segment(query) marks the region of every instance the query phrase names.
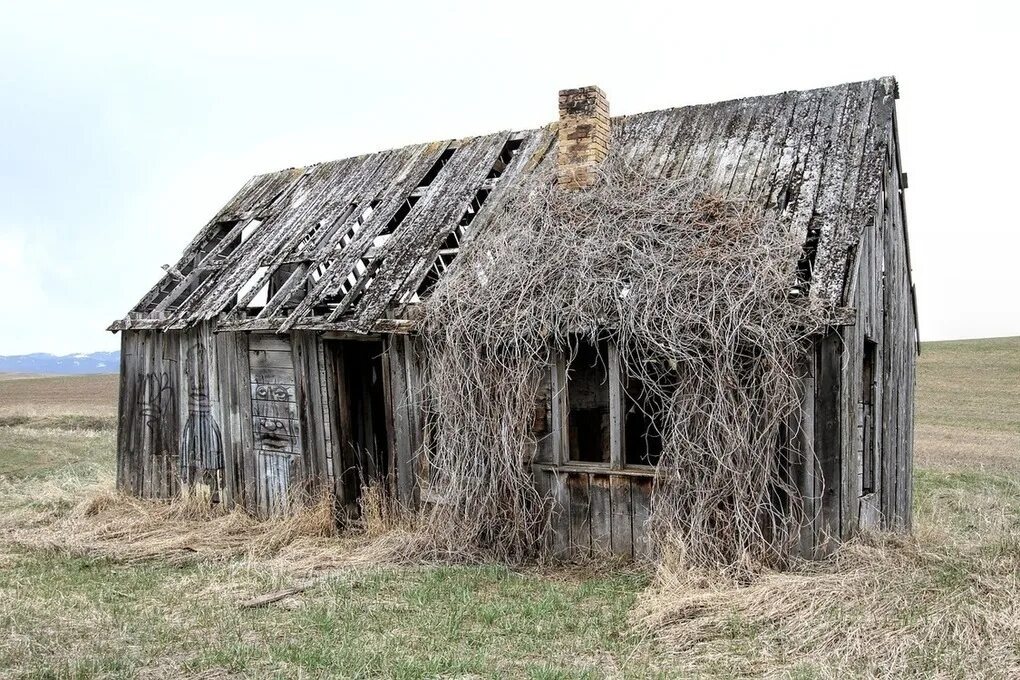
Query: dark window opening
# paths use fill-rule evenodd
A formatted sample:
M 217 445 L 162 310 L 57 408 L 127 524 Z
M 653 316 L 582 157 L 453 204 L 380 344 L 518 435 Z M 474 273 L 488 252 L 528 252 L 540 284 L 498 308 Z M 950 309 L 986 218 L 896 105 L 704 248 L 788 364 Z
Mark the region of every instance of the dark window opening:
M 875 436 L 875 412 L 877 384 L 875 371 L 876 367 L 877 343 L 865 338 L 862 367 L 861 390 L 861 438 L 862 456 L 861 460 L 862 482 L 862 496 L 875 492 L 875 474 L 877 451 Z
M 656 413 L 655 400 L 639 379 L 629 375 L 625 380 L 624 419 L 624 460 L 626 465 L 657 465 L 662 453 L 662 440 L 661 433 L 651 414 Z
M 607 342 L 603 340 L 593 344 L 582 340 L 577 343 L 576 350 L 569 359 L 567 367 L 567 384 L 569 459 L 573 461 L 610 463 L 610 405 Z

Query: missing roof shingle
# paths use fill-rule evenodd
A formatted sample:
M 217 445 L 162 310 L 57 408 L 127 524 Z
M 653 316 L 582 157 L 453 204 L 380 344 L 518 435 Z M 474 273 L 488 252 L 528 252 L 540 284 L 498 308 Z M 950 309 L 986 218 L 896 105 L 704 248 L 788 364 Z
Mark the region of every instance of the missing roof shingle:
M 469 227 L 477 216 L 490 194 L 495 181 L 502 176 L 522 145 L 522 139 L 513 139 L 507 141 L 503 146 L 500 153 L 486 177 L 491 182 L 487 183 L 487 188 L 481 188 L 477 190 L 454 228 L 445 239 L 434 261 L 427 271 L 417 290 L 408 301 L 417 302 L 431 291 L 459 253 L 461 243 Z

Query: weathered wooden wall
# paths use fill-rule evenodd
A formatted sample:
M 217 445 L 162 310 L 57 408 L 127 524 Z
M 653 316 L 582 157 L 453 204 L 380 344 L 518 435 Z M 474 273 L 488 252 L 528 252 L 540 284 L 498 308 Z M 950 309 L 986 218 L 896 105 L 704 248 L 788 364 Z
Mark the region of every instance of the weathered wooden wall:
M 802 450 L 812 441 L 818 464 L 798 466 L 807 519 L 802 532 L 801 551 L 807 555 L 824 555 L 861 528 L 908 530 L 911 523 L 914 403 L 917 342 L 916 315 L 910 273 L 902 178 L 894 125 L 889 131 L 881 189 L 874 214 L 853 249 L 854 264 L 845 283 L 845 297 L 855 312 L 854 324 L 833 329 L 819 339 L 805 369 L 803 414 L 800 426 Z M 875 343 L 876 359 L 874 374 L 874 440 L 866 438 L 864 359 L 866 342 Z M 870 490 L 863 487 L 865 459 L 874 460 L 874 481 Z
M 293 501 L 331 489 L 339 505 L 355 512 L 361 483 L 354 454 L 344 446 L 348 395 L 343 388 L 342 345 L 310 330 L 279 334 L 213 331 L 212 324 L 203 323 L 185 330 L 123 332 L 117 485 L 142 497 L 167 498 L 196 482 L 214 485 L 220 501 L 265 517 L 289 511 Z M 853 325 L 835 328 L 823 335 L 802 361 L 802 409 L 788 423 L 791 476 L 802 488 L 805 518 L 799 548 L 804 555 L 820 557 L 863 525 L 902 529 L 910 526 L 914 362 L 916 331 L 905 238 L 899 166 L 892 143 L 877 213 L 856 244 L 854 274 L 846 283 L 848 299 L 857 312 Z M 535 484 L 551 504 L 551 540 L 556 553 L 567 555 L 606 553 L 643 558 L 651 553 L 645 529 L 651 498 L 653 471 L 636 466 L 589 464 L 563 460 L 561 423 L 562 365 L 541 385 L 535 411 Z M 411 335 L 382 337 L 382 367 L 386 404 L 386 436 L 390 444 L 389 490 L 402 505 L 416 507 L 429 469 L 423 453 L 427 419 L 422 399 L 423 371 L 419 342 Z M 866 340 L 876 343 L 880 359 L 876 374 L 876 435 L 873 451 L 863 449 L 861 414 L 863 347 Z M 873 493 L 862 490 L 862 460 L 871 454 L 877 462 Z
M 646 527 L 650 506 L 653 477 L 652 472 L 627 470 L 611 470 L 603 466 L 575 464 L 558 466 L 538 464 L 533 467 L 538 492 L 549 501 L 549 524 L 552 553 L 561 557 L 585 557 L 610 554 L 627 558 L 647 558 L 652 554 Z
M 118 444 L 118 487 L 146 498 L 170 498 L 192 483 L 208 484 L 217 490 L 217 499 L 231 507 L 238 504 L 254 514 L 266 516 L 287 512 L 294 498 L 312 496 L 335 484 L 333 446 L 336 436 L 330 425 L 329 393 L 322 344 L 319 334 L 297 332 L 289 336 L 240 333 L 214 333 L 211 324 L 204 324 L 182 331 L 125 331 L 122 336 L 122 355 Z M 196 429 L 204 438 L 195 439 Z

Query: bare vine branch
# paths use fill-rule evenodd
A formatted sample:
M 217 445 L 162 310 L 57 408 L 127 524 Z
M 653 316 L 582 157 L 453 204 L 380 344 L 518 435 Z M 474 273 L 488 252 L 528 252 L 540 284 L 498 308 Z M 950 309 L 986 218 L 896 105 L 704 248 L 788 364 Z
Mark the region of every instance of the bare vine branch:
M 802 244 L 758 204 L 736 204 L 709 193 L 691 180 L 653 178 L 631 170 L 620 159 L 608 160 L 593 188 L 569 193 L 556 189 L 551 177 L 537 189 L 512 201 L 489 229 L 471 242 L 425 304 L 424 343 L 428 369 L 426 388 L 433 426 L 427 453 L 433 475 L 423 524 L 440 552 L 482 551 L 490 557 L 512 561 L 535 555 L 543 547 L 544 507 L 536 492 L 529 466 L 536 444 L 531 429 L 537 385 L 548 370 L 552 347 L 568 347 L 573 338 L 614 336 L 626 375 L 644 388 L 639 403 L 658 425 L 665 446 L 657 468 L 649 529 L 659 552 L 697 564 L 753 565 L 783 562 L 798 531 L 801 504 L 796 486 L 789 479 L 782 449 L 798 406 L 798 362 L 809 336 L 825 322 L 823 313 L 792 293 Z

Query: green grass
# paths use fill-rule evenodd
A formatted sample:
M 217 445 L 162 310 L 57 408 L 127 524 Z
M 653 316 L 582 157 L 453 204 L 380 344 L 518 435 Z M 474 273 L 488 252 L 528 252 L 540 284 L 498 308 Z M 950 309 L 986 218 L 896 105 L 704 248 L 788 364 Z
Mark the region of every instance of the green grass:
M 99 468 L 113 469 L 116 436 L 112 429 L 56 428 L 19 425 L 21 426 L 0 426 L 0 478 L 17 479 L 46 476 L 61 477 L 71 473 L 84 473 Z
M 0 667 L 18 668 L 25 677 L 112 675 L 125 678 L 158 666 L 171 674 L 190 675 L 215 670 L 244 675 L 290 674 L 417 678 L 471 674 L 493 677 L 602 677 L 608 665 L 627 664 L 631 676 L 656 673 L 647 652 L 627 626 L 627 613 L 646 580 L 641 574 L 616 573 L 577 580 L 516 573 L 499 566 L 374 570 L 332 580 L 305 595 L 293 606 L 249 610 L 237 608 L 239 594 L 273 588 L 273 579 L 265 573 L 228 566 L 196 566 L 172 569 L 152 564 L 127 568 L 102 560 L 33 553 L 10 554 L 0 576 L 0 592 L 19 592 L 19 598 L 0 603 L 0 624 L 8 642 L 0 645 Z
M 783 666 L 790 678 L 876 675 L 964 677 L 1010 668 L 1003 660 L 975 658 L 963 634 L 983 602 L 1002 601 L 1009 578 L 1002 565 L 1020 564 L 1020 466 L 1015 466 L 1018 422 L 1018 339 L 925 344 L 919 369 L 918 468 L 915 479 L 916 522 L 920 530 L 945 532 L 949 543 L 931 544 L 914 571 L 876 575 L 870 582 L 898 584 L 878 596 L 893 617 L 875 621 L 851 591 L 834 593 L 843 602 L 818 618 L 817 625 L 855 632 L 893 624 L 899 635 L 834 668 L 828 655 L 839 643 L 823 643 L 805 653 L 782 620 L 721 607 L 709 641 L 678 649 L 639 633 L 630 617 L 651 576 L 633 569 L 513 571 L 501 566 L 374 568 L 343 571 L 300 595 L 257 610 L 238 606 L 246 599 L 293 583 L 301 577 L 275 563 L 248 559 L 169 566 L 158 562 L 126 563 L 52 547 L 27 548 L 15 535 L 68 512 L 82 484 L 111 473 L 115 440 L 110 405 L 77 408 L 92 388 L 75 382 L 75 405 L 61 409 L 57 382 L 26 384 L 17 389 L 41 396 L 22 412 L 4 401 L 0 424 L 0 678 L 252 677 L 513 677 L 536 678 L 666 677 L 757 675 Z M 911 635 L 933 618 L 947 623 L 944 639 L 911 646 Z M 1007 619 L 992 619 L 984 633 L 1001 647 Z M 906 652 L 893 652 L 899 642 L 909 645 Z M 1020 659 L 1019 638 L 1012 648 Z
M 367 569 L 343 573 L 300 595 L 264 609 L 240 609 L 240 601 L 293 583 L 294 578 L 256 563 L 194 564 L 175 569 L 155 562 L 125 565 L 106 559 L 8 547 L 0 558 L 0 667 L 11 677 L 140 677 L 157 669 L 175 677 L 217 673 L 240 676 L 371 677 L 415 678 L 458 677 L 595 678 L 617 675 L 627 677 L 686 677 L 692 658 L 684 658 L 685 672 L 671 672 L 677 662 L 664 645 L 641 637 L 629 623 L 628 614 L 650 577 L 638 571 L 611 570 L 606 573 L 515 571 L 500 566 Z M 1011 560 L 1020 559 L 1015 542 L 998 545 L 985 525 L 980 505 L 987 504 L 1017 523 L 1020 514 L 1020 486 L 1015 479 L 984 474 L 920 471 L 917 489 L 919 523 L 938 522 L 960 540 L 971 540 L 978 555 L 1006 549 Z M 973 607 L 974 585 L 987 579 L 968 552 L 942 554 L 919 567 L 902 593 L 889 593 L 899 601 L 895 614 L 909 630 L 931 614 L 931 592 L 942 593 L 954 607 Z M 714 639 L 712 653 L 702 653 L 695 666 L 712 677 L 728 677 L 737 667 L 727 657 L 750 659 L 744 673 L 753 675 L 761 658 L 794 659 L 782 627 L 733 613 L 726 616 Z M 908 668 L 915 676 L 965 666 L 959 649 L 952 645 L 914 654 Z M 866 626 L 867 612 L 857 611 L 848 592 L 837 625 Z M 797 664 L 796 678 L 826 677 L 828 669 L 817 661 Z M 857 676 L 874 667 L 863 662 L 844 669 Z

